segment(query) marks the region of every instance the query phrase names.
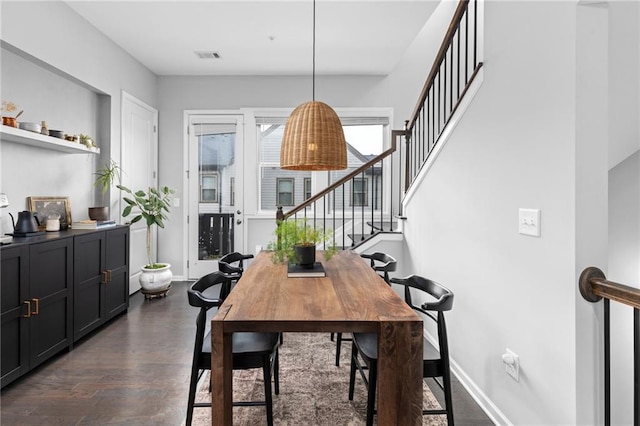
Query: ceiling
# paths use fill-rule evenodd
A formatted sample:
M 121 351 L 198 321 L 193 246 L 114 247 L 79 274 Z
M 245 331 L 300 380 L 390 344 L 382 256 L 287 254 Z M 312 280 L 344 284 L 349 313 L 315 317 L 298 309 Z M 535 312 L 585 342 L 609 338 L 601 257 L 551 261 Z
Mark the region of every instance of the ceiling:
M 148 1 L 66 1 L 69 6 L 122 48 L 158 75 L 310 75 L 313 68 L 313 0 L 270 0 Z M 440 0 L 316 0 L 316 73 L 328 75 L 385 75 L 391 72 L 430 16 Z M 220 59 L 200 59 L 195 52 L 218 52 Z

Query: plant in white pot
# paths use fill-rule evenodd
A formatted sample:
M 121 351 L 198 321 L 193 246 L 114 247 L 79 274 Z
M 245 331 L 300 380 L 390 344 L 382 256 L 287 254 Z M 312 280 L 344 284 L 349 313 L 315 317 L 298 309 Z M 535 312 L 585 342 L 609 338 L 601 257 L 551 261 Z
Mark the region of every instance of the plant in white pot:
M 88 207 L 88 214 L 90 219 L 100 221 L 110 220 L 109 208 L 108 203 L 105 198 L 108 191 L 113 184 L 117 182 L 119 184 L 121 180 L 121 169 L 115 160 L 111 160 L 104 168 L 100 169 L 95 173 L 96 179 L 93 185 L 100 189 L 102 196 L 102 206 L 92 207 Z
M 125 186 L 117 185 L 117 188 L 130 195 L 130 197 L 122 197 L 127 204 L 123 211 L 122 217 L 126 217 L 133 213 L 135 214 L 130 223 L 133 224 L 143 219 L 145 220 L 147 230 L 146 239 L 146 245 L 148 264 L 142 267 L 142 273 L 139 278 L 143 293 L 147 295 L 166 294 L 171 285 L 172 274 L 170 269 L 171 265 L 167 263 L 159 263 L 154 261 L 152 255 L 152 227 L 157 226 L 164 229 L 164 223 L 168 218 L 169 209 L 171 205 L 172 195 L 175 191 L 165 186 L 159 189 L 149 187 L 148 191 L 138 190 L 134 192 Z

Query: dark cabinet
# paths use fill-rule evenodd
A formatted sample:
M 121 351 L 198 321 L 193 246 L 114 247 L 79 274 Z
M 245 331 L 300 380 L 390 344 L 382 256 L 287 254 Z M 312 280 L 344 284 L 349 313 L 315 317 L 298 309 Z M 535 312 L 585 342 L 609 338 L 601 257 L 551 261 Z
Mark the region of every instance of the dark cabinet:
M 103 231 L 99 231 L 74 237 L 74 341 L 84 336 L 115 316 L 127 310 L 129 298 L 128 271 L 129 245 L 129 227 L 119 227 Z
M 117 315 L 127 311 L 129 304 L 129 226 L 117 226 L 106 230 L 86 231 L 71 230 L 39 237 L 15 239 L 13 244 L 0 247 L 1 361 L 1 387 L 5 386 L 62 350 L 72 349 L 73 343 Z
M 0 333 L 1 343 L 1 358 L 0 362 L 2 386 L 16 379 L 29 370 L 29 341 L 28 327 L 29 323 L 27 318 L 30 309 L 29 290 L 29 246 L 17 246 L 3 249 L 1 253 L 0 278 L 1 290 L 0 298 L 1 308 L 1 328 Z
M 72 284 L 73 238 L 62 238 L 55 240 L 4 248 L 1 253 L 2 341 L 1 354 L 2 386 L 6 385 L 60 351 L 71 346 L 72 342 L 71 313 L 72 305 Z

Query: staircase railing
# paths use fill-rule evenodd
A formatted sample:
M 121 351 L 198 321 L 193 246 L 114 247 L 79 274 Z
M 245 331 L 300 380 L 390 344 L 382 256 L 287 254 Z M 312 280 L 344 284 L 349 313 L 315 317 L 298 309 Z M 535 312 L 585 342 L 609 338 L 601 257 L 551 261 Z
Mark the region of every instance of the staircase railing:
M 483 64 L 478 57 L 478 0 L 461 0 L 456 10 L 429 74 L 411 118 L 407 122 L 407 140 L 405 172 L 405 191 L 411 185 L 437 144 L 440 137 Z
M 328 242 L 339 247 L 353 247 L 376 233 L 394 231 L 395 223 L 393 218 L 400 212 L 400 207 L 394 207 L 395 202 L 399 203 L 401 193 L 400 175 L 397 171 L 398 165 L 393 155 L 401 145 L 396 141 L 405 136 L 405 131 L 392 131 L 392 135 L 390 147 L 374 158 L 363 164 L 302 203 L 285 213 L 279 206 L 276 217 L 277 222 L 291 218 L 309 220 L 313 227 L 321 226 L 325 230 L 332 229 L 333 241 Z M 360 178 L 365 180 L 367 176 L 376 178 L 369 179 L 372 188 L 364 194 L 365 200 L 355 203 L 354 180 Z M 394 161 L 397 165 L 394 173 Z
M 604 298 L 604 422 L 605 426 L 611 425 L 610 357 L 610 300 L 633 307 L 633 324 L 634 392 L 633 425 L 638 426 L 640 421 L 640 289 L 606 280 L 604 273 L 599 268 L 591 267 L 583 271 L 579 280 L 579 287 L 582 297 L 593 304 Z
M 478 0 L 460 0 L 436 57 L 411 118 L 406 123 L 405 130 L 392 130 L 392 142 L 390 148 L 286 213 L 279 206 L 276 216 L 277 223 L 290 218 L 311 220 L 312 227 L 322 226 L 324 230 L 333 228 L 333 241 L 328 242 L 339 247 L 355 246 L 379 232 L 394 231 L 397 217 L 402 215 L 402 198 L 419 173 L 421 168 L 437 144 L 440 137 L 482 65 L 478 58 Z M 372 179 L 371 205 L 366 207 L 364 202 L 354 202 L 354 179 L 365 179 L 367 174 L 372 177 L 378 175 L 380 179 Z M 350 209 L 345 209 L 345 194 L 351 194 Z M 402 152 L 402 143 L 398 142 L 402 137 L 407 148 Z M 382 208 L 385 203 L 389 208 Z

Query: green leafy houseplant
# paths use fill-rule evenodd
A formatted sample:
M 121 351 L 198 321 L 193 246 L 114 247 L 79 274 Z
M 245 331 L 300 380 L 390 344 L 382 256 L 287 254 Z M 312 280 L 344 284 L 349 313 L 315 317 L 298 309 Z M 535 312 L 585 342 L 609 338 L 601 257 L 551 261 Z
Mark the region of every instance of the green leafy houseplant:
M 138 222 L 144 218 L 147 227 L 146 242 L 146 248 L 149 263 L 144 268 L 153 269 L 159 269 L 166 265 L 153 262 L 152 258 L 151 239 L 152 234 L 151 229 L 154 224 L 164 229 L 164 221 L 168 219 L 169 208 L 171 204 L 172 196 L 176 191 L 165 186 L 159 189 L 151 188 L 146 192 L 142 190 L 134 192 L 125 186 L 117 185 L 117 188 L 133 197 L 122 197 L 127 204 L 123 211 L 122 216 L 125 217 L 129 216 L 132 212 L 137 213 L 131 221 L 131 224 Z M 136 212 L 133 211 L 135 206 Z
M 335 253 L 337 249 L 331 237 L 331 231 L 316 227 L 303 218 L 299 220 L 288 220 L 280 221 L 274 233 L 276 240 L 269 243 L 268 250 L 272 250 L 272 260 L 276 263 L 281 263 L 286 260 L 290 263 L 297 263 L 295 251 L 295 246 L 314 246 L 320 244 L 324 244 L 324 257 L 328 262 Z
M 115 160 L 111 160 L 110 163 L 106 164 L 104 168 L 100 169 L 95 173 L 96 177 L 94 184 L 97 188 L 99 188 L 102 194 L 102 200 L 103 206 L 105 203 L 105 198 L 106 194 L 111 186 L 117 181 L 119 185 L 121 178 L 121 169 Z
M 88 211 L 90 219 L 97 220 L 109 220 L 109 204 L 105 198 L 108 191 L 115 182 L 120 183 L 121 175 L 121 169 L 117 163 L 112 159 L 109 163 L 95 173 L 96 178 L 94 182 L 94 186 L 100 189 L 102 196 L 102 206 L 89 207 Z

